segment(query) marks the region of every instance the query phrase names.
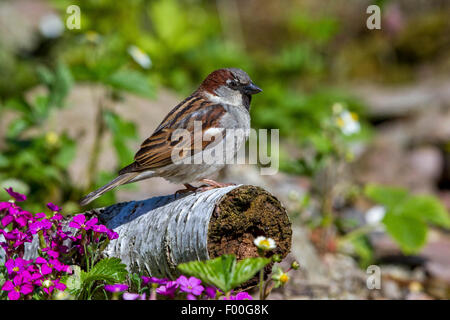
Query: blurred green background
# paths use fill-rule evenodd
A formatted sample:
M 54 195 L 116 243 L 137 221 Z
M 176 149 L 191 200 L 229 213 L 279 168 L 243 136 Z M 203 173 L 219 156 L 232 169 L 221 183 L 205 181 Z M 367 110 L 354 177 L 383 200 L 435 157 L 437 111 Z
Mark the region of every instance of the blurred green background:
M 380 125 L 392 116 L 370 112 L 369 104 L 352 90 L 363 84 L 393 89 L 419 82 L 426 78 L 446 78 L 450 70 L 450 5 L 448 1 L 378 1 L 250 0 L 246 1 L 228 0 L 207 1 L 193 0 L 130 0 L 30 1 L 0 1 L 0 184 L 28 194 L 27 209 L 38 211 L 50 200 L 63 206 L 67 212 L 80 211 L 77 202 L 85 193 L 115 177 L 116 170 L 131 162 L 138 143 L 146 138 L 139 134 L 138 124 L 122 114 L 133 113 L 135 109 L 117 111 L 117 104 L 123 105 L 132 94 L 152 103 L 157 102 L 166 112 L 174 106 L 163 99 L 169 91 L 175 102 L 191 93 L 209 72 L 222 67 L 236 67 L 244 69 L 264 91 L 252 100 L 252 127 L 281 129 L 280 168 L 286 175 L 310 178 L 311 187 L 300 201 L 298 216 L 311 205 L 310 198 L 318 200 L 319 219 L 304 219 L 313 228 L 334 226 L 340 234 L 348 231 L 348 221 L 337 217 L 335 185 L 345 184 L 344 201 L 354 206 L 360 197 L 381 204 L 397 213 L 384 220 L 389 232 L 407 253 L 414 252 L 424 245 L 428 223 L 445 228 L 449 226 L 448 215 L 436 192 L 418 200 L 408 193 L 408 184 L 401 190 L 357 183 L 351 173 L 334 179 L 337 167 L 350 165 L 359 159 L 361 146 L 370 147 Z M 68 118 L 62 126 L 68 130 L 53 130 L 52 115 L 70 108 L 81 108 L 66 100 L 71 93 L 76 96 L 87 96 L 95 119 L 94 124 Z M 114 170 L 105 169 L 99 161 L 104 135 L 109 135 L 114 159 Z M 382 9 L 381 30 L 369 30 L 366 26 L 368 4 L 377 4 Z M 371 261 L 370 246 L 358 233 L 349 237 L 354 243 L 354 250 L 366 263 Z M 79 138 L 68 132 L 73 125 L 89 127 L 94 132 L 88 148 L 80 147 Z M 68 30 L 65 25 L 72 15 L 65 10 L 74 3 L 81 8 L 81 29 Z M 82 169 L 84 183 L 79 183 L 69 171 L 73 162 L 78 157 L 87 158 Z M 117 201 L 113 191 L 95 202 L 92 206 L 108 205 Z M 436 142 L 442 152 L 450 152 L 446 138 Z M 442 174 L 439 181 L 441 190 L 447 190 L 449 178 Z M 102 88 L 100 94 L 91 94 L 90 88 Z M 7 194 L 0 191 L 0 200 L 7 200 Z M 404 200 L 403 206 L 392 208 L 393 204 Z M 397 230 L 398 224 L 410 228 Z M 402 114 L 393 118 L 409 117 Z M 324 175 L 328 182 L 322 185 Z

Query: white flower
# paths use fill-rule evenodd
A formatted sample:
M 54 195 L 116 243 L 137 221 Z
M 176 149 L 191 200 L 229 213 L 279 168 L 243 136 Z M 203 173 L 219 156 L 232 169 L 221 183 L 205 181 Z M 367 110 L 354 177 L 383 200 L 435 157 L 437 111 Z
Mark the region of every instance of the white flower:
M 270 238 L 267 238 L 263 236 L 258 236 L 254 241 L 254 243 L 259 249 L 264 250 L 271 250 L 277 247 L 274 240 Z
M 382 206 L 375 206 L 367 210 L 365 217 L 366 223 L 370 225 L 377 225 L 381 222 L 384 217 L 386 213 L 386 211 L 384 207 Z
M 63 34 L 64 30 L 64 24 L 63 22 L 58 15 L 57 15 L 53 13 L 43 16 L 40 20 L 39 25 L 39 29 L 42 35 L 47 38 L 57 38 Z
M 150 68 L 152 64 L 152 62 L 149 56 L 142 50 L 136 46 L 132 45 L 128 47 L 128 52 L 137 64 L 138 63 L 142 68 L 146 69 Z
M 341 112 L 336 121 L 338 126 L 342 131 L 344 135 L 351 135 L 359 132 L 361 128 L 360 124 L 358 120 L 358 115 L 355 113 L 346 110 Z

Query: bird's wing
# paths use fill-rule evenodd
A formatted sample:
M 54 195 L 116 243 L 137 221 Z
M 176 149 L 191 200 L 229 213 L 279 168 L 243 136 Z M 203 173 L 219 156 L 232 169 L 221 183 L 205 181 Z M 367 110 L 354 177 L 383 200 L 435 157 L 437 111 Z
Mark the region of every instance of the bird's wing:
M 208 129 L 220 127 L 220 118 L 226 111 L 223 105 L 211 102 L 195 96 L 191 96 L 185 100 L 172 110 L 166 117 L 150 137 L 142 143 L 139 150 L 135 155 L 133 163 L 119 171 L 119 174 L 149 170 L 165 166 L 173 163 L 172 158 L 173 152 L 178 152 L 182 149 L 186 150 L 183 155 L 178 155 L 179 159 L 191 156 L 201 151 L 214 141 L 202 141 L 203 135 Z M 190 133 L 190 139 L 183 139 L 173 140 L 177 129 L 186 129 L 185 133 Z M 201 135 L 194 135 L 194 121 L 201 121 Z

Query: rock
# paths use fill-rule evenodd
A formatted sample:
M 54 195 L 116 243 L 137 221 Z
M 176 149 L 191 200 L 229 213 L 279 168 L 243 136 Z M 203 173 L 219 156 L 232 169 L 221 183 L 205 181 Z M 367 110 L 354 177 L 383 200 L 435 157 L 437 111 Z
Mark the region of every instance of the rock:
M 384 297 L 388 298 L 389 299 L 402 299 L 403 295 L 401 290 L 399 286 L 395 281 L 389 280 L 383 280 L 381 288 Z
M 424 111 L 429 112 L 431 108 L 435 109 L 450 104 L 450 79 L 426 79 L 419 82 L 399 87 L 376 85 L 358 85 L 348 89 L 361 99 L 367 103 L 369 116 L 377 118 L 392 118 L 401 117 Z

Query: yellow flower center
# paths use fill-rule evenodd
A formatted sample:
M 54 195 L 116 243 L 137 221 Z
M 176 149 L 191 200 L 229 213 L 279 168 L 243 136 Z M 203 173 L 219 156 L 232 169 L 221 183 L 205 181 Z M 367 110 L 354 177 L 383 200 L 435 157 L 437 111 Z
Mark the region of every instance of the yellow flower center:
M 16 272 L 20 271 L 19 270 L 19 266 L 18 268 L 17 266 L 12 269 L 12 270 Z
M 280 277 L 280 282 L 284 284 L 288 282 L 289 278 L 289 276 L 285 273 L 283 273 Z
M 269 241 L 266 239 L 260 241 L 260 245 L 264 247 L 269 247 L 270 245 Z

